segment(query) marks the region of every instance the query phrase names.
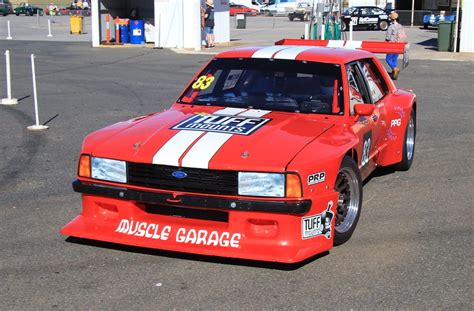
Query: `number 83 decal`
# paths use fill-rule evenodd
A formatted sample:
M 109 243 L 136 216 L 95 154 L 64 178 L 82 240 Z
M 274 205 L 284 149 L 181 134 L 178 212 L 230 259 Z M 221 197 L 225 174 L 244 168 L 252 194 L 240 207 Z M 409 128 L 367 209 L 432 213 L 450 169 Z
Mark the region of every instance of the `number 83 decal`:
M 215 77 L 211 75 L 202 75 L 204 76 L 200 76 L 192 85 L 192 89 L 199 90 L 204 90 L 208 88 L 212 83 L 215 79 Z

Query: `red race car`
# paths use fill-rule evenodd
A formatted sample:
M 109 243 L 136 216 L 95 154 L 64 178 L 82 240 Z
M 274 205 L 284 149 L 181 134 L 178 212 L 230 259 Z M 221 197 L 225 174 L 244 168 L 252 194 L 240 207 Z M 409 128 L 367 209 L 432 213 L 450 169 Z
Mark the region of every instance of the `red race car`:
M 298 262 L 345 242 L 351 237 L 358 222 L 362 206 L 363 181 L 379 166 L 395 165 L 401 170 L 408 170 L 414 158 L 417 98 L 411 91 L 397 88 L 380 62 L 372 53 L 403 53 L 404 43 L 293 40 L 282 40 L 274 46 L 240 48 L 217 55 L 196 75 L 169 110 L 118 123 L 93 133 L 85 138 L 78 166 L 78 178 L 73 184 L 74 190 L 82 194 L 83 211 L 60 231 L 65 235 L 143 247 L 199 254 L 289 263 Z
M 254 9 L 249 8 L 243 5 L 235 4 L 231 4 L 233 3 L 229 4 L 229 12 L 230 16 L 233 16 L 237 14 L 243 14 L 252 16 L 256 16 L 258 13 L 258 11 Z

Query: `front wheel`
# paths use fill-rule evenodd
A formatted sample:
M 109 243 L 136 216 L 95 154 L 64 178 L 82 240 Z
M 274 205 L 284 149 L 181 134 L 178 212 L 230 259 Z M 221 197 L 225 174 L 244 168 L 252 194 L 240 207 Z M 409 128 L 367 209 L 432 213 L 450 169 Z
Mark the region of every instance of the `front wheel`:
M 378 28 L 383 31 L 386 31 L 388 28 L 388 22 L 386 21 L 380 21 L 378 25 Z
M 339 193 L 339 196 L 337 204 L 335 226 L 334 245 L 341 245 L 350 239 L 357 225 L 360 216 L 362 205 L 362 196 L 363 192 L 361 175 L 357 165 L 352 158 L 345 156 L 342 162 L 336 179 L 335 187 L 335 191 Z
M 15 15 L 18 16 L 21 14 L 17 12 L 16 11 Z
M 402 161 L 397 164 L 397 169 L 403 171 L 409 170 L 412 164 L 414 155 L 415 148 L 416 126 L 416 116 L 413 109 L 410 114 L 410 117 L 406 127 L 405 132 L 404 140 L 402 150 Z

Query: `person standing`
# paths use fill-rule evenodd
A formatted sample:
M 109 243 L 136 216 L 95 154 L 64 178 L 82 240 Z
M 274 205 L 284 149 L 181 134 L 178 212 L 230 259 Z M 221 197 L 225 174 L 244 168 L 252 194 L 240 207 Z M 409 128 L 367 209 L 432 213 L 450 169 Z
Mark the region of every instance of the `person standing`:
M 214 28 L 215 24 L 214 19 L 214 5 L 213 0 L 206 0 L 206 8 L 204 16 L 204 27 L 206 35 L 206 41 L 207 43 L 206 48 L 211 48 L 215 47 L 214 42 L 215 38 L 214 37 Z
M 405 32 L 402 25 L 398 23 L 398 14 L 394 11 L 390 13 L 389 17 L 391 21 L 391 25 L 388 27 L 385 41 L 392 42 L 402 42 L 406 40 Z M 397 80 L 400 70 L 398 67 L 398 54 L 386 54 L 386 61 L 392 70 L 391 74 L 392 80 Z

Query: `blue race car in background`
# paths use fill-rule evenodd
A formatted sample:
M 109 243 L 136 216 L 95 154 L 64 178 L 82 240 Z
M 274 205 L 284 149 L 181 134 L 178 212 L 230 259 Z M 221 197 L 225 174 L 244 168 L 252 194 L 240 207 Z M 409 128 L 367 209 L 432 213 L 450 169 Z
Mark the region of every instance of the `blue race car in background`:
M 432 13 L 431 15 L 424 15 L 423 18 L 423 25 L 424 29 L 426 29 L 430 26 L 437 27 L 440 21 L 453 22 L 455 21 L 456 16 L 454 15 L 445 16 L 444 14 L 436 15 Z

